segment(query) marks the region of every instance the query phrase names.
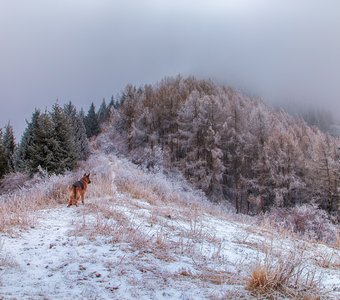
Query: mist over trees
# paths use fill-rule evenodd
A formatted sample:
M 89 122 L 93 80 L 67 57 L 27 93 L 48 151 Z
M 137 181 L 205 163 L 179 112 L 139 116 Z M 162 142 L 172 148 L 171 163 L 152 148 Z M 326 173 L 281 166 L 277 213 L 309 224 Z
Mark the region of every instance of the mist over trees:
M 180 77 L 168 78 L 153 86 L 149 85 L 137 88 L 129 84 L 123 92 L 119 106 L 113 110 L 112 119 L 116 144 L 137 163 L 152 167 L 158 158 L 166 168 L 179 170 L 195 187 L 202 189 L 214 202 L 230 201 L 238 213 L 254 213 L 267 210 L 271 207 L 291 207 L 298 204 L 309 203 L 315 204 L 331 213 L 340 213 L 339 184 L 339 140 L 320 130 L 316 127 L 311 127 L 301 118 L 294 117 L 282 110 L 278 111 L 271 108 L 259 99 L 251 98 L 229 87 L 217 86 L 213 82 Z
M 321 108 L 316 106 L 302 106 L 298 104 L 294 105 L 290 104 L 283 104 L 282 107 L 288 112 L 294 116 L 303 118 L 304 121 L 309 125 L 318 127 L 321 131 L 335 135 L 340 136 L 338 132 L 334 131 L 334 127 L 339 121 L 334 116 L 331 111 L 325 108 Z

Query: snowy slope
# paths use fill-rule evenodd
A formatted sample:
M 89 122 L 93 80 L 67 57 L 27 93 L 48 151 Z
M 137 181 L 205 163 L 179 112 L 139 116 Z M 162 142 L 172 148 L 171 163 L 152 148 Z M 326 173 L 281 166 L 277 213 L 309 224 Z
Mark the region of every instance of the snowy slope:
M 207 203 L 202 195 L 182 186 L 180 182 L 172 181 L 161 175 L 147 174 L 126 161 L 115 156 L 99 156 L 90 161 L 88 167 L 95 169 L 93 180 L 84 206 L 66 208 L 66 204 L 35 212 L 35 225 L 27 230 L 17 230 L 15 234 L 1 234 L 0 299 L 243 299 L 258 298 L 245 289 L 253 268 L 262 263 L 275 263 L 279 260 L 289 260 L 303 268 L 302 274 L 313 275 L 314 282 L 319 284 L 317 291 L 324 299 L 340 299 L 340 251 L 326 246 L 279 235 L 268 228 L 257 228 L 240 221 L 236 222 L 230 213 L 225 213 L 219 208 Z M 310 294 L 317 293 L 311 289 Z

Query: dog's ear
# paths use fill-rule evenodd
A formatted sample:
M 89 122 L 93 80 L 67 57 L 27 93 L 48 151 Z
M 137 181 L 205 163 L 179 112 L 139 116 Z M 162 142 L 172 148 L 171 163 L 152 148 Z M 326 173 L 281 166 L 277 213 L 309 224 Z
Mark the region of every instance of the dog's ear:
M 90 173 L 88 173 L 87 177 L 91 176 L 90 175 Z
M 83 176 L 86 177 L 87 175 L 85 172 Z

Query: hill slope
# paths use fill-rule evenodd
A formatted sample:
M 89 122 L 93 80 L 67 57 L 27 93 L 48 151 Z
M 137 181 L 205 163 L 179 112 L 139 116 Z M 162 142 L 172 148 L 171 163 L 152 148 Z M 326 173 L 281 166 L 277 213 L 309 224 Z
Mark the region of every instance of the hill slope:
M 290 298 L 320 295 L 328 299 L 340 299 L 340 263 L 340 251 L 323 245 L 297 239 L 287 233 L 278 234 L 268 227 L 257 227 L 217 206 L 210 204 L 201 193 L 192 190 L 179 180 L 169 178 L 160 173 L 156 174 L 146 173 L 125 160 L 114 156 L 104 156 L 99 154 L 92 157 L 85 167 L 95 171 L 84 206 L 66 208 L 66 202 L 33 213 L 33 222 L 27 230 L 16 229 L 10 233 L 1 233 L 0 280 L 0 298 L 7 299 L 225 299 L 247 299 L 260 297 L 259 293 Z M 257 285 L 254 279 L 260 279 L 265 270 L 268 281 L 266 288 Z

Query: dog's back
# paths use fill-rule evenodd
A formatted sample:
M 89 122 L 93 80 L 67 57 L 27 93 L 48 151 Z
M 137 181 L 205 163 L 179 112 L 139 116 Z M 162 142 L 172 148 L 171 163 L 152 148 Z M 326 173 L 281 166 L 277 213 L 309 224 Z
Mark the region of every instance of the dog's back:
M 72 205 L 73 204 L 77 206 L 78 206 L 78 202 L 81 197 L 82 200 L 83 205 L 84 203 L 84 199 L 85 193 L 87 189 L 88 184 L 91 183 L 89 176 L 90 176 L 90 173 L 88 174 L 85 173 L 83 177 L 78 181 L 74 183 L 70 189 L 70 195 L 68 203 L 68 207 Z

